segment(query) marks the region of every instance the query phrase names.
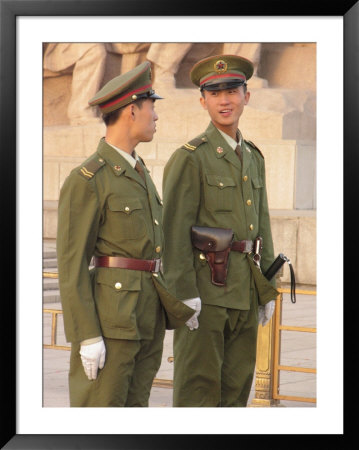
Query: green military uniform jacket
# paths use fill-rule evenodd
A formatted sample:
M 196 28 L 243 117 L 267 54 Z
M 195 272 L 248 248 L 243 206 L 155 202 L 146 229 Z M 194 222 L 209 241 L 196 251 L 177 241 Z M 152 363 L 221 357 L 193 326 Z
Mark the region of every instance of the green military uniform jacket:
M 57 248 L 60 292 L 63 309 L 65 332 L 68 341 L 76 342 L 102 335 L 108 338 L 135 339 L 152 339 L 156 322 L 162 311 L 161 301 L 167 312 L 167 328 L 175 328 L 182 324 L 193 314 L 192 310 L 168 293 L 162 274 L 156 276 L 149 272 L 116 268 L 99 268 L 88 270 L 92 256 L 116 256 L 141 259 L 161 258 L 164 244 L 162 225 L 162 202 L 149 175 L 145 169 L 146 183 L 135 170 L 117 151 L 107 144 L 103 137 L 98 145 L 97 152 L 91 156 L 79 167 L 74 169 L 65 181 L 59 198 Z
M 190 232 L 192 225 L 210 227 L 231 228 L 234 232 L 234 240 L 254 240 L 258 235 L 263 237 L 263 247 L 261 267 L 264 272 L 274 260 L 273 245 L 267 199 L 264 158 L 258 149 L 248 141 L 242 142 L 243 165 L 233 150 L 211 122 L 205 132 L 175 151 L 166 165 L 164 173 L 164 226 L 166 241 L 164 264 L 165 275 L 173 294 L 183 300 L 199 296 L 204 304 L 214 305 L 237 309 L 248 310 L 254 289 L 251 274 L 254 273 L 260 303 L 264 304 L 277 296 L 277 291 L 252 264 L 247 254 L 230 251 L 227 281 L 226 287 L 215 286 L 211 282 L 210 269 L 206 260 L 201 258 L 201 252 L 192 246 Z

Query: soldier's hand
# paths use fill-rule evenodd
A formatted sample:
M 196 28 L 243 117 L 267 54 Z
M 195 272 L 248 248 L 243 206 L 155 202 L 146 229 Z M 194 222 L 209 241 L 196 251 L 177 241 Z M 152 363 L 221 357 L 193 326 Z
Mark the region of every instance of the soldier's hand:
M 98 369 L 102 369 L 104 367 L 106 352 L 105 344 L 102 338 L 99 342 L 94 343 L 85 345 L 81 345 L 80 350 L 81 359 L 84 369 L 85 373 L 89 380 L 96 380 L 97 376 Z
M 198 318 L 199 315 L 201 310 L 201 300 L 198 296 L 196 298 L 185 300 L 182 302 L 194 310 L 195 312 L 193 315 L 186 323 L 187 326 L 191 331 L 198 328 L 199 327 Z
M 263 325 L 264 326 L 268 323 L 272 316 L 275 308 L 275 300 L 271 300 L 273 301 L 269 301 L 265 306 L 260 305 L 258 311 L 258 323 Z

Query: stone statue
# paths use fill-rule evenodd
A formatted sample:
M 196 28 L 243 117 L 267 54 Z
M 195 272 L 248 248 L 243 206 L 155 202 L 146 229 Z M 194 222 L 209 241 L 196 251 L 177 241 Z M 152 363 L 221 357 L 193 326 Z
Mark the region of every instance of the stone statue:
M 194 45 L 193 43 L 154 43 L 150 45 L 147 55 L 147 59 L 153 62 L 155 77 L 154 87 L 162 90 L 175 89 L 175 78 L 179 65 Z M 268 85 L 267 81 L 258 77 L 257 74 L 258 66 L 260 61 L 261 47 L 261 43 L 223 43 L 222 54 L 228 54 L 239 55 L 249 59 L 254 63 L 254 73 L 250 83 L 251 87 L 265 87 Z
M 104 75 L 106 59 L 106 49 L 104 44 L 100 43 L 50 43 L 46 45 L 44 53 L 44 77 L 54 76 L 58 76 L 63 74 L 72 73 L 72 77 L 71 96 L 67 111 L 69 120 L 71 125 L 79 125 L 100 120 L 96 117 L 96 113 L 88 104 L 88 100 L 93 97 L 100 87 Z
M 175 82 L 175 75 L 181 62 L 193 45 L 192 43 L 152 43 L 147 54 L 147 59 L 153 63 L 154 73 L 155 74 L 154 87 L 160 91 L 161 90 L 173 89 L 176 87 Z
M 72 73 L 71 95 L 67 111 L 68 118 L 71 125 L 83 125 L 92 121 L 99 122 L 96 110 L 89 107 L 88 102 L 100 88 L 104 78 L 107 52 L 121 55 L 121 68 L 119 74 L 127 72 L 146 59 L 152 62 L 154 75 L 154 88 L 162 92 L 176 89 L 175 77 L 181 63 L 194 45 L 205 45 L 207 44 L 179 43 L 47 43 L 44 49 L 44 77 L 52 77 Z M 267 87 L 267 81 L 257 77 L 257 70 L 260 59 L 261 43 L 224 43 L 222 53 L 240 55 L 252 60 L 255 68 L 254 75 L 249 82 L 250 87 Z
M 149 48 L 151 44 L 149 43 L 106 43 L 105 45 L 108 52 L 122 55 L 121 62 L 121 74 L 126 73 L 141 63 L 146 59 L 146 53 Z
M 228 54 L 239 55 L 250 60 L 254 65 L 254 70 L 252 78 L 248 82 L 249 87 L 255 88 L 268 87 L 268 81 L 257 76 L 258 66 L 260 62 L 261 50 L 261 43 L 223 43 L 223 53 Z

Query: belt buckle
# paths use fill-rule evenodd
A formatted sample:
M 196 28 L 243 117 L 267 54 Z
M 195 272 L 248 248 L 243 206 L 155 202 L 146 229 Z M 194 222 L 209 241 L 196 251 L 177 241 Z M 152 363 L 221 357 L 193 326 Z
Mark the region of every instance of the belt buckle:
M 162 260 L 161 259 L 157 259 L 153 261 L 155 261 L 155 267 L 153 271 L 151 272 L 156 273 L 160 272 L 162 264 Z

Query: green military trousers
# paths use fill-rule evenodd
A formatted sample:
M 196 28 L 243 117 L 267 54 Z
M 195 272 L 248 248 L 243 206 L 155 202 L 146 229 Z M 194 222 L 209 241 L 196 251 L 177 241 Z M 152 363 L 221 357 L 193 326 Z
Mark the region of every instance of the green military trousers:
M 164 334 L 166 330 L 162 327 L 156 331 L 154 340 L 135 340 L 113 339 L 104 338 L 106 349 L 106 359 L 104 368 L 98 371 L 97 379 L 90 381 L 85 374 L 79 354 L 80 345 L 73 345 L 71 352 L 69 379 L 70 406 L 75 407 L 147 407 L 153 380 L 161 364 Z
M 256 298 L 251 303 L 251 309 L 247 311 L 231 309 L 222 307 L 203 304 L 199 318 L 199 329 L 190 331 L 186 325 L 174 331 L 174 381 L 173 406 L 178 407 L 246 407 L 253 379 L 256 359 L 256 351 L 258 320 L 258 306 Z

